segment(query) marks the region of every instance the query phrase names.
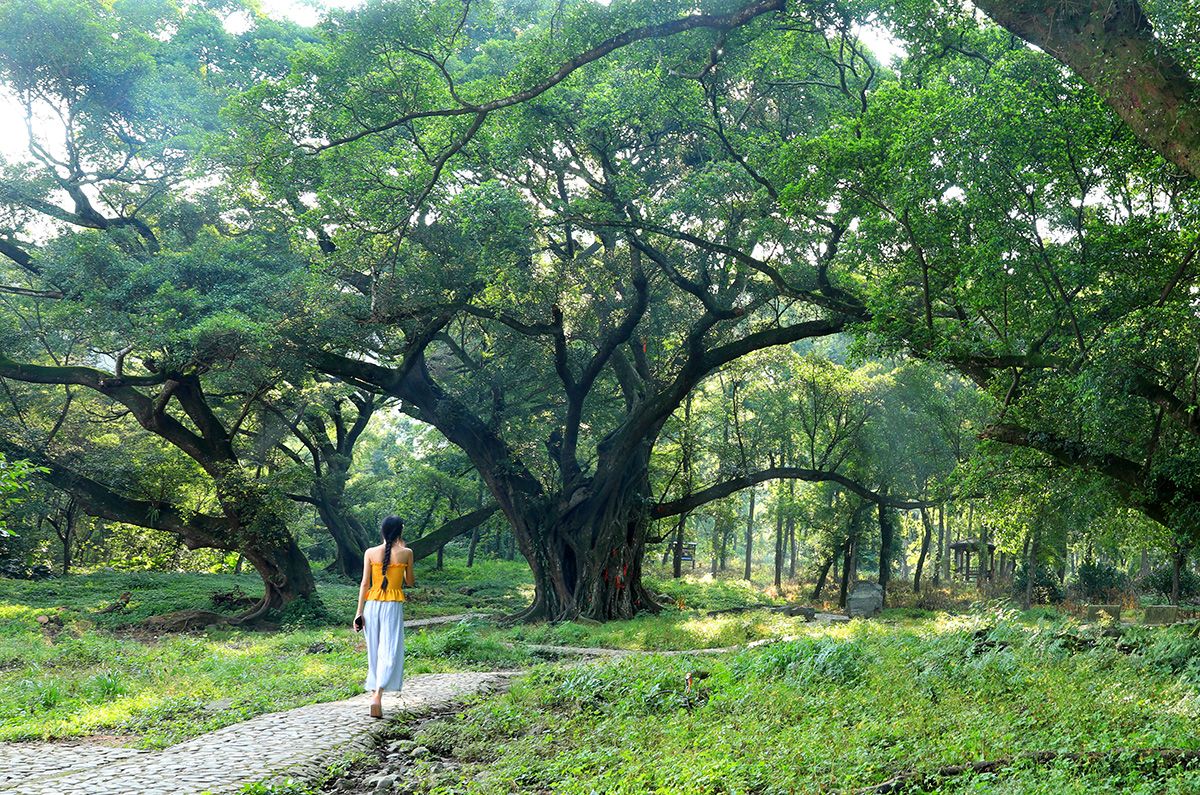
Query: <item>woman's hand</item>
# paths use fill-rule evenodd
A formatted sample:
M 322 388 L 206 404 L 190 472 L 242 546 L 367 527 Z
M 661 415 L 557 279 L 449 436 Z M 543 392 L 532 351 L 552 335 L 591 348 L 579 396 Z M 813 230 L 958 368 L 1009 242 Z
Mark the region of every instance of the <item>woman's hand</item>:
M 356 615 L 353 621 L 353 627 L 356 632 L 362 631 L 364 624 L 364 619 L 362 613 Z

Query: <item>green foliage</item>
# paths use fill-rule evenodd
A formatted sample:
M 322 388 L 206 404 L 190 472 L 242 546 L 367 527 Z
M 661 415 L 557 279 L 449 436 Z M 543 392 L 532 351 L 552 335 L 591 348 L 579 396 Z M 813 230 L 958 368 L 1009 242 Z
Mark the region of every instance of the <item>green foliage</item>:
M 1187 630 L 1150 630 L 1163 662 L 1150 662 L 1151 653 L 1122 654 L 1111 640 L 1081 651 L 1062 644 L 1063 619 L 1030 625 L 1013 613 L 986 612 L 967 617 L 926 619 L 887 626 L 874 621 L 801 629 L 799 637 L 715 657 L 645 657 L 570 668 L 539 668 L 504 695 L 473 705 L 457 719 L 426 724 L 414 739 L 467 765 L 452 774 L 473 793 L 556 787 L 571 792 L 666 792 L 757 791 L 766 793 L 851 790 L 879 783 L 900 772 L 934 770 L 944 766 L 1038 750 L 1082 751 L 1164 746 L 1189 747 L 1200 689 L 1176 672 Z M 947 781 L 938 792 L 1082 793 L 1111 779 L 1136 791 L 1185 791 L 1194 774 L 1184 771 L 1148 772 L 1117 758 L 1109 769 L 1052 766 L 1037 773 L 1020 768 L 989 777 Z M 448 777 L 434 776 L 431 791 L 454 786 Z
M 1145 583 L 1145 587 L 1160 598 L 1169 599 L 1172 593 L 1173 567 L 1168 565 L 1153 569 L 1150 576 Z M 1179 572 L 1179 600 L 1186 602 L 1200 602 L 1200 577 L 1190 567 L 1185 565 Z
M 839 641 L 828 638 L 806 638 L 798 640 L 775 643 L 755 652 L 744 652 L 733 659 L 731 665 L 736 674 L 753 676 L 760 679 L 782 679 L 810 684 L 825 682 L 840 685 L 853 684 L 865 674 L 866 661 L 861 646 L 853 641 Z
M 1130 592 L 1131 584 L 1128 576 L 1109 563 L 1087 561 L 1081 564 L 1070 590 L 1077 599 L 1084 601 L 1107 603 L 1119 602 L 1123 596 Z
M 1056 604 L 1061 602 L 1064 597 L 1062 584 L 1052 567 L 1044 563 L 1039 563 L 1034 566 L 1033 602 L 1040 604 Z M 1026 571 L 1027 567 L 1023 562 L 1014 572 L 1012 583 L 1013 598 L 1023 599 L 1026 592 L 1028 580 Z

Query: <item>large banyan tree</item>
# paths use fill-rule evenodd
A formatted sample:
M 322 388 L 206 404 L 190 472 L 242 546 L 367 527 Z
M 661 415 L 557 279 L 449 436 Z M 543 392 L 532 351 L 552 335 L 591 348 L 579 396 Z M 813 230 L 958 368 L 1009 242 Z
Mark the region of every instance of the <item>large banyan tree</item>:
M 1196 426 L 1193 345 L 1177 329 L 1196 322 L 1187 289 L 1194 266 L 1194 180 L 1166 170 L 1095 97 L 1048 58 L 948 3 L 855 5 L 781 0 L 595 3 L 370 2 L 307 31 L 246 14 L 241 34 L 204 6 L 122 15 L 125 6 L 41 3 L 4 7 L 4 78 L 30 110 L 33 163 L 4 169 L 4 321 L 0 368 L 15 415 L 5 417 L 3 453 L 44 463 L 55 483 L 85 497 L 85 509 L 179 533 L 188 543 L 244 551 L 261 571 L 273 604 L 312 592 L 312 578 L 277 508 L 288 495 L 261 478 L 281 433 L 292 433 L 291 459 L 314 470 L 309 494 L 336 523 L 345 457 L 336 426 L 384 399 L 437 430 L 468 456 L 533 569 L 537 594 L 527 616 L 618 618 L 656 607 L 640 576 L 652 524 L 771 477 L 832 481 L 880 507 L 910 502 L 797 452 L 758 471 L 723 470 L 724 481 L 656 497 L 652 457 L 667 422 L 706 379 L 747 354 L 855 331 L 863 342 L 953 366 L 996 395 L 1001 413 L 987 435 L 1108 476 L 1130 502 L 1175 527 L 1192 520 Z M 167 492 L 111 479 L 104 461 L 65 441 L 81 406 L 191 463 Z M 905 38 L 911 55 L 887 69 L 856 38 L 856 22 L 876 11 Z M 337 379 L 357 403 L 312 408 L 295 399 L 315 379 Z M 363 543 L 363 530 L 349 526 L 338 549 L 345 565 Z M 925 9 L 950 7 L 924 27 Z
M 604 8 L 586 4 L 522 8 L 531 25 L 513 41 L 497 36 L 511 10 L 454 4 L 417 20 L 384 5 L 343 17 L 329 51 L 298 62 L 288 78 L 258 86 L 240 100 L 240 138 L 227 153 L 250 196 L 289 218 L 318 275 L 307 324 L 290 324 L 291 345 L 316 371 L 389 396 L 465 451 L 509 523 L 533 570 L 537 595 L 526 616 L 616 618 L 657 606 L 642 584 L 641 566 L 652 523 L 769 478 L 834 479 L 881 505 L 905 503 L 801 457 L 659 504 L 651 493 L 651 459 L 665 423 L 701 383 L 727 364 L 758 350 L 839 334 L 868 316 L 863 304 L 836 283 L 856 276 L 832 273 L 849 220 L 822 204 L 811 213 L 782 215 L 772 187 L 729 140 L 726 104 L 749 91 L 781 83 L 761 106 L 745 109 L 766 129 L 753 157 L 770 161 L 787 142 L 818 139 L 860 108 L 878 66 L 856 43 L 844 21 L 808 12 L 781 17 L 773 4 L 726 5 L 624 4 Z M 581 54 L 541 83 L 526 78 L 527 67 L 564 50 Z M 854 86 L 832 97 L 786 85 L 806 78 Z M 590 18 L 628 30 L 623 39 L 594 40 Z

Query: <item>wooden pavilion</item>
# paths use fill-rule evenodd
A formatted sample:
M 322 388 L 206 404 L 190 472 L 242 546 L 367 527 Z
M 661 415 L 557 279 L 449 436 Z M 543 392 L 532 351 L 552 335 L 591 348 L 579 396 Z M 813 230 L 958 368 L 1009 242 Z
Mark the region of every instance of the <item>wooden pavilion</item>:
M 968 538 L 949 544 L 954 556 L 954 570 L 965 581 L 977 580 L 981 572 L 986 579 L 992 579 L 994 575 L 995 553 L 995 543 L 987 542 L 982 549 L 979 538 Z M 976 556 L 973 567 L 972 555 Z

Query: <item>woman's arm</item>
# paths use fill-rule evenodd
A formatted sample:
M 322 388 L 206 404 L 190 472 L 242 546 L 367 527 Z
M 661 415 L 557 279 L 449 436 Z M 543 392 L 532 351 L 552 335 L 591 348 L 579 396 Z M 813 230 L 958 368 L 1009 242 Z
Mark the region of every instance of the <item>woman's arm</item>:
M 363 573 L 360 585 L 357 608 L 355 618 L 362 617 L 366 595 L 370 587 L 370 583 L 371 571 L 370 566 L 369 553 L 364 553 L 363 566 Z
M 405 567 L 405 586 L 412 586 L 415 584 L 414 571 L 414 556 L 410 547 L 406 551 L 407 564 Z

